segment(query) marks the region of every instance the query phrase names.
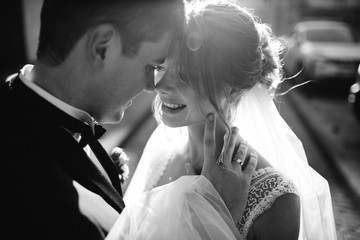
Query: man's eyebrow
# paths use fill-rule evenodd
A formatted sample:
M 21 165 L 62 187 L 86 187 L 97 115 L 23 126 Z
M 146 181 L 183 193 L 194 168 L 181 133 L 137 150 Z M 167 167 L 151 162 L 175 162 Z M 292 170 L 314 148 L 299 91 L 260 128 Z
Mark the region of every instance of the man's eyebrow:
M 165 62 L 165 57 L 161 57 L 163 58 L 156 59 L 152 61 L 155 62 L 157 64 L 161 64 Z

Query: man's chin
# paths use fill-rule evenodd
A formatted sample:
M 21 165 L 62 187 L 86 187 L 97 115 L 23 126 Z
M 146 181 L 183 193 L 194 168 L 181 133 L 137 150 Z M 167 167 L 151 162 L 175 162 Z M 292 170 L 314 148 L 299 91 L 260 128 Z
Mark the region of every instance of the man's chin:
M 120 112 L 116 115 L 115 114 L 113 121 L 114 119 L 113 123 L 119 123 L 124 118 L 125 110 L 123 110 Z
M 101 122 L 103 124 L 116 124 L 118 123 L 123 119 L 124 115 L 124 110 L 120 112 L 119 112 L 108 117 Z

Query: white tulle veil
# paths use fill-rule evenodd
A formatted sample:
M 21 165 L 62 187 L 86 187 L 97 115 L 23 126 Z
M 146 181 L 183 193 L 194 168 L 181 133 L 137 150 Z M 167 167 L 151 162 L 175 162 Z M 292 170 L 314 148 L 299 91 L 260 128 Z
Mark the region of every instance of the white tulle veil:
M 301 203 L 301 222 L 299 239 L 336 239 L 336 232 L 330 191 L 328 183 L 324 178 L 308 165 L 307 158 L 303 146 L 301 142 L 281 116 L 278 111 L 271 97 L 265 88 L 259 84 L 254 87 L 241 98 L 234 124 L 239 128 L 241 136 L 245 139 L 271 163 L 275 168 L 280 170 L 289 176 L 293 181 L 297 187 L 300 195 Z
M 304 149 L 301 142 L 284 120 L 279 113 L 273 101 L 266 88 L 258 84 L 245 93 L 241 98 L 233 124 L 239 128 L 241 136 L 252 146 L 264 156 L 273 166 L 289 176 L 295 184 L 299 192 L 301 201 L 301 222 L 299 239 L 310 239 L 323 240 L 336 239 L 336 233 L 330 191 L 328 183 L 325 179 L 309 166 Z M 164 158 L 164 154 L 170 157 L 175 148 L 187 141 L 187 132 L 186 128 L 176 129 L 167 128 L 161 122 L 150 138 L 145 148 L 141 159 L 134 175 L 125 194 L 125 200 L 126 204 L 133 204 L 139 198 L 145 199 L 142 192 L 147 189 L 155 173 L 154 168 L 159 158 Z M 171 195 L 171 191 L 164 188 L 163 191 L 165 197 Z M 175 206 L 165 211 L 175 211 Z M 163 209 L 163 203 L 158 206 Z M 176 186 L 176 188 L 181 188 L 181 186 Z M 169 191 L 167 195 L 164 192 Z M 205 188 L 210 186 L 204 185 Z

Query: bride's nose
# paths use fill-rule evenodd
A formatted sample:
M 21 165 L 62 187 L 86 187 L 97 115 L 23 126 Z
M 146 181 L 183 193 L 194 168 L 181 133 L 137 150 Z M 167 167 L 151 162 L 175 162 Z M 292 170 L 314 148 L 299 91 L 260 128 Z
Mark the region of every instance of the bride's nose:
M 176 77 L 170 72 L 168 72 L 164 74 L 162 78 L 157 81 L 155 87 L 155 91 L 159 94 L 169 94 L 175 91 L 176 87 Z

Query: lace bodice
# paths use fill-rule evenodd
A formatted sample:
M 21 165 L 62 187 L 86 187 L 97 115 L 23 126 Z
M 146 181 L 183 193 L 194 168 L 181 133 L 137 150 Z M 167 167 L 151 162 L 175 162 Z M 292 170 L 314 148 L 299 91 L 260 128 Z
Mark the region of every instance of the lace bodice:
M 238 228 L 243 239 L 246 239 L 246 237 L 250 228 L 256 219 L 258 217 L 271 207 L 277 198 L 285 194 L 291 193 L 294 194 L 299 195 L 295 186 L 289 178 L 279 171 L 271 167 L 267 167 L 256 171 L 252 179 L 250 187 L 249 194 L 246 207 L 243 215 L 238 225 Z

